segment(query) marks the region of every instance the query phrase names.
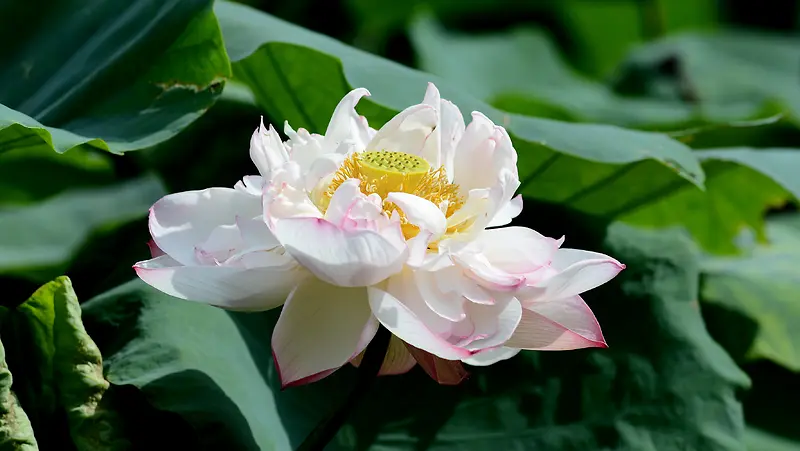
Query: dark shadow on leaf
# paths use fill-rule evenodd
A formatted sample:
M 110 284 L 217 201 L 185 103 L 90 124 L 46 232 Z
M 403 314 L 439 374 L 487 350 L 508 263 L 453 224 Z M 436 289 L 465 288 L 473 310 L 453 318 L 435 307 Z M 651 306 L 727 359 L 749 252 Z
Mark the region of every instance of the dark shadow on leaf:
M 744 366 L 744 368 L 753 381 L 753 387 L 744 398 L 745 415 L 748 424 L 761 429 L 796 440 L 800 440 L 800 431 L 797 427 L 797 407 L 800 403 L 800 392 L 797 388 L 800 384 L 800 375 L 780 366 L 768 361 L 761 361 Z
M 711 335 L 737 362 L 742 363 L 746 361 L 746 355 L 754 344 L 759 327 L 755 320 L 735 310 L 719 304 L 704 302 L 702 306 L 702 314 L 708 330 Z
M 253 436 L 249 423 L 239 408 L 209 376 L 198 370 L 185 370 L 167 375 L 148 384 L 142 388 L 143 393 L 156 408 L 168 406 L 170 411 L 180 416 L 191 425 L 193 434 L 198 442 L 197 447 L 190 447 L 184 442 L 179 447 L 187 449 L 216 450 L 227 449 L 260 451 L 260 449 Z

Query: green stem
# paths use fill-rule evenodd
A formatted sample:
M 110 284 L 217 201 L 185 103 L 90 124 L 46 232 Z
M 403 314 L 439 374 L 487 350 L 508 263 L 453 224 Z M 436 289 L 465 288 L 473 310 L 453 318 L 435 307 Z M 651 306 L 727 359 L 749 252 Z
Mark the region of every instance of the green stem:
M 381 325 L 366 350 L 364 357 L 359 365 L 354 386 L 350 394 L 341 406 L 317 425 L 300 445 L 296 451 L 321 451 L 333 438 L 346 421 L 350 414 L 365 396 L 377 376 L 386 354 L 392 334 Z

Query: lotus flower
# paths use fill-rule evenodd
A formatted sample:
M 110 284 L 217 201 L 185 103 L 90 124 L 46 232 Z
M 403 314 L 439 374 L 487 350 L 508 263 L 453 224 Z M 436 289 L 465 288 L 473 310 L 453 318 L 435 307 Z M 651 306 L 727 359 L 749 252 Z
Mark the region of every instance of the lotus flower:
M 349 362 L 356 365 L 381 324 L 393 334 L 380 374 L 406 373 L 417 362 L 442 383 L 457 383 L 465 374 L 460 364 L 486 365 L 514 356 L 520 349 L 559 350 L 606 346 L 599 324 L 579 295 L 612 279 L 625 266 L 607 255 L 562 247 L 563 239 L 551 239 L 525 227 L 505 227 L 522 209 L 521 197 L 513 195 L 520 184 L 516 164 L 518 158 L 506 130 L 476 111 L 467 127 L 460 112 L 430 83 L 422 103 L 403 110 L 376 132 L 354 109 L 359 100 L 370 93 L 365 89 L 353 89 L 336 107 L 324 136 L 285 126 L 285 143 L 273 128 L 258 127 L 250 141 L 250 155 L 260 175 L 245 177 L 232 188 L 215 188 L 171 194 L 158 201 L 150 211 L 153 258 L 134 265 L 140 279 L 172 296 L 234 310 L 265 310 L 284 305 L 271 342 L 284 387 L 320 379 Z

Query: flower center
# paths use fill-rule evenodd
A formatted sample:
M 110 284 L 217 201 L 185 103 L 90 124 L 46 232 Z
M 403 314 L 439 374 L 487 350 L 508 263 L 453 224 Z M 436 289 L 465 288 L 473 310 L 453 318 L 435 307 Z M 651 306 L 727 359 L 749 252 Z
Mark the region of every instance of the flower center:
M 387 188 L 389 192 L 398 191 L 416 186 L 423 177 L 429 172 L 430 166 L 427 161 L 418 156 L 396 151 L 368 151 L 359 155 L 360 171 L 367 181 L 379 182 L 382 186 Z
M 390 192 L 405 192 L 429 200 L 443 210 L 447 218 L 463 205 L 464 200 L 460 194 L 458 185 L 449 182 L 444 167 L 432 169 L 426 160 L 418 156 L 401 152 L 383 150 L 354 153 L 347 157 L 333 177 L 330 184 L 323 194 L 321 209 L 326 210 L 332 195 L 344 181 L 353 178 L 361 180 L 360 189 L 366 195 L 377 193 L 383 200 Z M 384 200 L 383 208 L 390 217 L 395 210 L 399 213 L 404 234 L 407 239 L 417 235 L 418 228 L 409 223 L 402 211 L 389 201 Z

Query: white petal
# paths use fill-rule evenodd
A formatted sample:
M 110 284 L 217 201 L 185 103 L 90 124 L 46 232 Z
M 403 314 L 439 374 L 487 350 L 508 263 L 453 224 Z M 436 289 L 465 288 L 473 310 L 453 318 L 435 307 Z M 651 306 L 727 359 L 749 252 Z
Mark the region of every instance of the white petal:
M 340 367 L 360 353 L 372 339 L 377 330 L 378 325 L 370 311 L 365 288 L 346 288 L 333 286 L 312 278 L 295 289 L 288 298 L 273 332 L 272 345 L 275 361 L 283 387 L 302 384 L 305 379 Z
M 340 147 L 342 143 L 349 142 L 355 147 L 355 151 L 362 151 L 368 141 L 368 125 L 365 120 L 356 113 L 355 106 L 362 97 L 371 95 L 366 88 L 356 88 L 349 92 L 339 103 L 333 113 L 325 134 L 325 151 L 330 152 L 335 150 Z
M 473 351 L 496 347 L 503 344 L 511 338 L 519 324 L 523 313 L 522 305 L 516 298 L 512 298 L 503 305 L 482 305 L 471 303 L 466 305 L 468 317 L 474 326 L 473 335 L 465 341 L 464 347 Z
M 525 275 L 521 274 L 510 273 L 500 268 L 493 266 L 483 254 L 469 253 L 455 253 L 451 257 L 464 271 L 466 275 L 474 280 L 481 286 L 490 290 L 506 292 L 513 292 L 523 286 L 526 281 Z
M 429 200 L 411 194 L 400 192 L 388 193 L 386 199 L 399 207 L 403 212 L 410 223 L 420 228 L 420 230 L 428 231 L 432 233 L 432 239 L 436 240 L 443 235 L 447 227 L 447 219 L 439 208 Z
M 320 211 L 312 202 L 303 186 L 304 181 L 300 166 L 293 160 L 273 172 L 273 178 L 265 188 L 262 196 L 263 214 L 266 223 L 271 227 L 277 219 L 293 217 L 322 217 Z
M 321 181 L 330 175 L 336 172 L 343 161 L 345 157 L 339 154 L 324 154 L 312 162 L 305 176 L 304 183 L 306 191 L 311 192 L 317 188 Z M 328 181 L 323 189 L 327 189 L 327 185 L 329 185 L 330 181 Z
M 462 360 L 463 362 L 473 366 L 486 366 L 505 360 L 509 359 L 517 355 L 522 349 L 501 346 L 500 347 L 487 349 L 475 354 L 471 357 Z
M 463 137 L 456 148 L 454 181 L 465 191 L 481 188 L 490 188 L 497 192 L 493 194 L 493 209 L 486 223 L 481 225 L 481 229 L 488 225 L 490 220 L 510 201 L 514 193 L 519 186 L 519 178 L 516 166 L 517 157 L 509 136 L 503 127 L 496 126 L 487 118 L 480 113 L 474 112 L 472 121 L 467 128 Z
M 448 175 L 448 179 L 451 183 L 454 179 L 454 163 L 457 143 L 460 141 L 465 131 L 465 123 L 462 115 L 460 111 L 452 102 L 442 99 L 440 109 L 441 156 L 442 162 Z
M 558 273 L 554 276 L 532 285 L 539 289 L 536 299 L 546 300 L 557 299 L 574 296 L 597 287 L 609 281 L 625 268 L 625 265 L 606 255 L 593 252 L 574 249 L 562 248 L 557 251 L 553 257 L 552 266 Z
M 407 255 L 407 249 L 399 226 L 385 229 L 380 233 L 369 230 L 343 230 L 325 219 L 311 218 L 292 218 L 277 221 L 273 231 L 286 250 L 305 267 L 324 281 L 341 286 L 367 286 L 380 282 L 401 269 Z
M 534 230 L 523 227 L 506 227 L 495 229 L 485 230 L 478 235 L 472 243 L 489 262 L 493 266 L 513 274 L 523 274 L 535 271 L 551 262 L 560 244 L 560 241 L 544 236 Z
M 477 188 L 487 188 L 491 186 L 496 174 L 492 158 L 496 142 L 490 139 L 494 133 L 494 123 L 480 112 L 473 112 L 471 122 L 466 128 L 464 133 L 455 150 L 454 167 L 454 181 L 462 188 L 466 190 Z
M 144 282 L 165 293 L 178 298 L 205 303 L 232 310 L 267 310 L 281 305 L 294 287 L 308 277 L 308 273 L 294 263 L 272 267 L 249 268 L 226 266 L 183 266 L 168 256 L 164 255 L 150 260 L 139 262 L 134 265 L 137 274 Z
M 421 152 L 424 144 L 435 127 L 437 122 L 437 110 L 429 105 L 419 104 L 410 107 L 399 113 L 382 127 L 375 135 L 365 148 L 369 150 L 377 150 L 398 151 L 416 155 Z
M 248 194 L 230 188 L 211 188 L 200 191 L 182 192 L 168 195 L 156 202 L 150 210 L 149 225 L 151 235 L 158 247 L 178 261 L 186 265 L 198 264 L 195 258 L 195 247 L 207 240 L 212 231 L 219 226 L 234 223 L 237 216 L 246 217 L 255 217 L 261 213 L 260 200 Z
M 260 126 L 256 129 L 251 138 L 250 145 L 250 157 L 258 169 L 262 177 L 269 179 L 271 172 L 282 165 L 289 160 L 287 151 L 278 134 L 270 124 L 269 129 L 265 129 L 262 116 Z
M 490 193 L 490 189 L 472 189 L 467 194 L 467 199 L 460 209 L 447 218 L 447 228 L 458 226 L 464 227 L 470 225 L 482 216 L 486 216 L 488 222 L 488 214 L 491 206 Z
M 435 272 L 421 271 L 415 271 L 415 279 L 418 288 L 427 306 L 434 312 L 443 318 L 455 322 L 463 320 L 466 316 L 464 308 L 465 299 L 460 291 L 458 286 L 448 287 L 444 290 L 439 286 L 448 282 L 439 282 L 439 279 L 463 278 L 460 268 L 452 267 Z M 460 280 L 453 284 L 460 284 Z
M 425 301 L 417 283 L 415 272 L 406 266 L 400 273 L 389 278 L 386 283 L 386 291 L 399 300 L 436 335 L 447 336 L 451 333 L 453 322 L 445 319 L 430 309 Z
M 593 347 L 607 347 L 600 326 L 591 310 L 579 296 L 574 296 L 569 298 L 552 301 L 526 303 L 526 307 L 523 311 L 522 319 L 510 340 L 506 342 L 506 346 L 536 350 L 566 350 Z
M 503 226 L 508 224 L 521 213 L 523 206 L 522 195 L 518 195 L 502 206 L 500 208 L 489 223 L 487 227 L 496 227 Z
M 365 197 L 360 190 L 360 180 L 356 179 L 348 179 L 337 188 L 330 200 L 329 205 L 325 214 L 325 219 L 340 227 L 349 214 L 349 210 L 357 198 Z
M 447 360 L 458 360 L 468 357 L 471 353 L 465 349 L 454 346 L 436 334 L 424 323 L 402 302 L 384 290 L 373 286 L 368 288 L 369 300 L 373 313 L 384 326 L 397 336 L 407 343 Z
M 247 249 L 253 250 L 256 249 L 271 249 L 281 245 L 272 233 L 261 215 L 254 218 L 247 218 L 237 217 L 236 222 L 242 241 Z
M 260 197 L 264 186 L 265 182 L 264 178 L 260 176 L 246 176 L 241 180 L 234 185 L 234 189 L 241 191 L 250 195 Z
M 465 128 L 463 117 L 459 109 L 451 102 L 441 99 L 438 89 L 433 83 L 429 83 L 423 102 L 436 108 L 438 112 L 438 122 L 434 131 L 426 141 L 421 155 L 435 168 L 443 165 L 448 176 L 448 181 L 453 181 L 453 169 L 455 150 L 456 145 L 463 135 Z
M 236 225 L 223 225 L 215 228 L 204 242 L 198 244 L 195 249 L 195 257 L 197 261 L 205 265 L 212 264 L 218 264 L 227 260 L 243 248 L 244 244 L 242 240 L 240 231 Z
M 406 264 L 414 268 L 418 268 L 424 265 L 426 261 L 426 257 L 428 256 L 428 247 L 433 235 L 431 232 L 424 231 L 420 231 L 416 236 L 406 241 L 409 251 L 408 259 L 407 259 Z

